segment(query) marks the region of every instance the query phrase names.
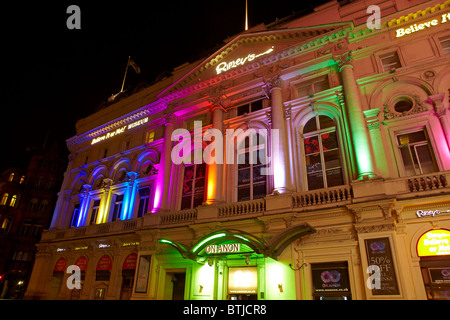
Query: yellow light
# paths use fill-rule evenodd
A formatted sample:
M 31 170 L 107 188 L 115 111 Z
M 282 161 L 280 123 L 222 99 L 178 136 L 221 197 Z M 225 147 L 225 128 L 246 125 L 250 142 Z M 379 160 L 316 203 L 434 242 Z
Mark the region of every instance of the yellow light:
M 431 230 L 422 235 L 419 239 L 417 243 L 417 252 L 419 257 L 427 256 L 450 255 L 450 231 L 443 229 L 434 229 L 436 230 Z

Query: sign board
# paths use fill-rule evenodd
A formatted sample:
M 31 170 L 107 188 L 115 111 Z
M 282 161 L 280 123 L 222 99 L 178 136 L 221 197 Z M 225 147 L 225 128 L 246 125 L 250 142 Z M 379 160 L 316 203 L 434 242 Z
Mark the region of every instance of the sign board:
M 450 282 L 450 267 L 448 268 L 430 268 L 428 269 L 430 274 L 431 281 L 432 283 L 436 283 L 443 284 L 441 283 L 449 284 Z
M 138 293 L 146 293 L 147 291 L 149 274 L 151 262 L 151 255 L 141 255 L 139 258 L 139 265 L 137 273 L 135 292 Z
M 142 119 L 134 122 L 128 125 L 126 125 L 117 129 L 113 131 L 111 131 L 101 136 L 92 139 L 91 144 L 92 145 L 99 142 L 121 134 L 126 131 L 142 125 L 148 122 L 149 119 L 150 118 L 146 117 Z
M 443 229 L 434 229 L 436 230 L 431 230 L 423 234 L 419 239 L 417 243 L 417 253 L 419 257 L 431 256 L 450 255 L 450 231 Z
M 83 271 L 87 270 L 87 258 L 83 256 L 79 257 L 81 258 L 78 258 L 75 264 L 76 265 L 80 268 L 81 271 Z
M 60 272 L 60 271 L 65 272 L 66 266 L 66 260 L 64 258 L 60 258 L 56 263 L 53 271 Z
M 100 270 L 98 271 L 105 270 L 111 270 L 112 268 L 112 261 L 110 257 L 111 256 L 105 255 L 101 257 L 97 265 L 97 266 L 96 270 Z
M 226 253 L 239 252 L 240 250 L 240 244 L 238 243 L 231 243 L 227 244 L 211 245 L 206 246 L 205 251 L 205 252 L 209 254 L 218 253 Z
M 422 23 L 409 25 L 409 27 L 396 29 L 396 36 L 397 38 L 417 32 L 419 32 L 423 30 L 426 30 L 447 22 L 450 21 L 450 13 L 446 13 L 442 15 L 440 19 L 433 19 Z
M 233 294 L 256 294 L 258 289 L 257 284 L 258 284 L 257 267 L 244 267 L 240 268 L 229 268 L 228 283 L 228 293 Z
M 380 269 L 380 288 L 372 288 L 372 295 L 399 295 L 399 289 L 396 277 L 396 273 L 390 246 L 389 238 L 366 239 L 365 244 L 368 262 L 368 265 L 377 265 Z
M 123 264 L 123 270 L 134 270 L 136 269 L 137 255 L 136 253 L 131 253 L 133 254 L 128 255 Z
M 326 266 L 317 267 L 313 266 L 311 270 L 312 274 L 312 279 L 313 283 L 314 293 L 323 293 L 350 292 L 350 288 L 348 276 L 348 269 L 345 267 L 337 267 L 330 264 L 328 267 Z

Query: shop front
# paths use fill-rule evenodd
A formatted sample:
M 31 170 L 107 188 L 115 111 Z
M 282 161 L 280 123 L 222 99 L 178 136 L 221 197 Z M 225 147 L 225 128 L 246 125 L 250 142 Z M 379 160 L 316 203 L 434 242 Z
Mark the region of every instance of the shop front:
M 191 280 L 186 283 L 184 299 L 203 300 L 239 300 L 296 299 L 295 272 L 291 267 L 291 260 L 290 250 L 285 250 L 292 242 L 292 241 L 315 231 L 308 225 L 300 225 L 273 237 L 269 243 L 264 242 L 261 238 L 240 230 L 230 229 L 220 230 L 209 234 L 201 238 L 191 247 L 164 238 L 158 240 L 161 244 L 170 246 L 178 251 L 178 259 L 174 260 L 173 253 L 171 265 L 186 266 L 186 278 Z M 158 257 L 162 266 L 166 265 L 165 260 L 169 260 L 169 255 L 164 253 Z M 161 293 L 161 297 L 168 298 L 167 294 Z M 170 270 L 170 269 L 166 269 L 166 276 Z

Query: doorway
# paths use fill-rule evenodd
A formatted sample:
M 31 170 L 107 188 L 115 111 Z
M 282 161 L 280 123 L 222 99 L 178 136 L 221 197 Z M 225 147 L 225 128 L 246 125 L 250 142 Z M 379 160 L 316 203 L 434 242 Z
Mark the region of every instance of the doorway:
M 164 300 L 184 300 L 185 294 L 186 270 L 182 271 L 166 272 L 166 275 L 164 291 Z

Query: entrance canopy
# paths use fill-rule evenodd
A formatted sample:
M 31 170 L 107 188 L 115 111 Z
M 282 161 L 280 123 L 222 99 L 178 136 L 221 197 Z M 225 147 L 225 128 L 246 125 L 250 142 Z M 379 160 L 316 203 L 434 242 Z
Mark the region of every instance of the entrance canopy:
M 166 239 L 158 239 L 160 243 L 171 245 L 185 258 L 197 261 L 207 255 L 242 253 L 252 253 L 261 254 L 266 257 L 270 257 L 276 260 L 278 256 L 282 253 L 285 248 L 295 240 L 307 235 L 314 233 L 316 230 L 306 223 L 290 228 L 275 236 L 267 243 L 262 239 L 251 234 L 237 229 L 225 229 L 216 231 L 207 235 L 200 239 L 191 247 Z

